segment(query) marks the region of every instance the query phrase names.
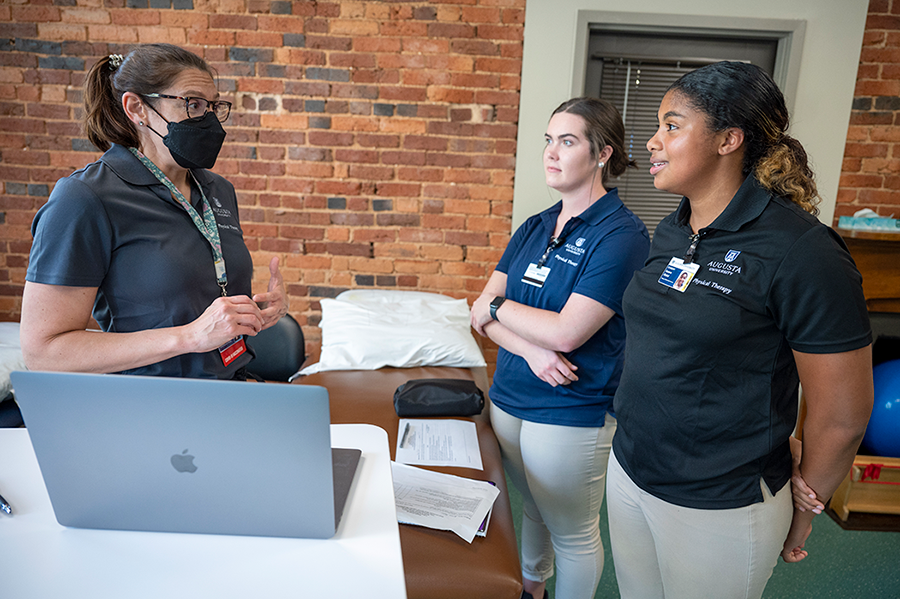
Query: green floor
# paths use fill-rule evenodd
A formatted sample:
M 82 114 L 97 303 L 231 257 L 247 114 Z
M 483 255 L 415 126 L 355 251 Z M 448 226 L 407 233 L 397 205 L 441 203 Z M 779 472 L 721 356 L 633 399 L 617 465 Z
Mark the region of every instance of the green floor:
M 800 563 L 791 565 L 779 561 L 763 595 L 765 599 L 900 599 L 900 532 L 860 532 L 843 530 L 826 515 L 816 517 L 812 534 L 807 544 L 810 556 Z M 606 558 L 602 577 L 595 598 L 600 599 L 619 598 L 609 541 L 605 501 L 601 513 L 601 530 Z M 519 537 L 521 522 L 521 497 L 507 478 L 516 531 Z M 550 579 L 548 587 L 551 599 L 554 597 L 554 578 Z

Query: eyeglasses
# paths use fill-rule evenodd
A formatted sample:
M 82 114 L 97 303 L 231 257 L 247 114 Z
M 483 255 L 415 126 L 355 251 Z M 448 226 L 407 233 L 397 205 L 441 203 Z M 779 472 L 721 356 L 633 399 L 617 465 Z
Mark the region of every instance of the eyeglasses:
M 212 101 L 197 97 L 186 97 L 169 95 L 154 93 L 142 94 L 146 97 L 153 98 L 180 100 L 184 101 L 185 110 L 189 118 L 201 117 L 211 110 L 214 113 L 220 122 L 225 122 L 229 116 L 232 105 L 232 102 L 218 100 Z

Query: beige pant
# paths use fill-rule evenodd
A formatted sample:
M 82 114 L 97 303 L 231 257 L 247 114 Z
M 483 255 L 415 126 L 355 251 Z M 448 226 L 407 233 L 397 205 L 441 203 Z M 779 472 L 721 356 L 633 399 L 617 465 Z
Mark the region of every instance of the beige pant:
M 491 404 L 492 426 L 499 442 L 506 472 L 523 497 L 523 513 L 521 548 L 523 577 L 536 581 L 546 581 L 556 571 L 555 598 L 560 599 L 590 599 L 594 597 L 603 569 L 603 551 L 599 528 L 599 513 L 604 495 L 607 460 L 616 426 L 616 420 L 607 414 L 604 427 L 576 427 L 534 423 L 517 418 Z
M 762 483 L 764 502 L 740 508 L 717 510 L 684 508 L 664 501 L 642 490 L 634 483 L 611 453 L 607 477 L 607 497 L 612 550 L 621 599 L 759 599 L 778 559 L 792 519 L 791 484 L 786 484 L 774 497 Z

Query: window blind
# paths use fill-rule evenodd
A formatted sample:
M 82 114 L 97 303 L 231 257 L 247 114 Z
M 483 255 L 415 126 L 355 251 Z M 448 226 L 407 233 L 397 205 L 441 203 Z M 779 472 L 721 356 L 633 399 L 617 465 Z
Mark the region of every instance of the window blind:
M 625 148 L 630 158 L 636 162 L 638 169 L 627 169 L 624 174 L 611 180 L 612 184 L 618 187 L 619 194 L 625 204 L 644 222 L 652 236 L 658 223 L 677 208 L 681 197 L 658 190 L 654 187 L 653 178 L 649 173 L 650 163 L 650 154 L 646 147 L 647 142 L 657 131 L 657 111 L 667 88 L 682 75 L 696 68 L 696 64 L 688 65 L 681 61 L 666 62 L 662 61 L 651 62 L 621 58 L 604 59 L 601 78 L 600 97 L 614 104 L 622 114 L 625 126 Z

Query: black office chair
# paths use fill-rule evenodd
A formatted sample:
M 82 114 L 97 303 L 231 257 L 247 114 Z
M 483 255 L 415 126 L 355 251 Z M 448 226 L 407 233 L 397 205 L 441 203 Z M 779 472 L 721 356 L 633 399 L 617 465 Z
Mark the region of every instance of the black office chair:
M 0 401 L 0 428 L 14 428 L 22 426 L 24 423 L 17 404 L 13 398 L 9 397 Z
M 301 327 L 294 318 L 286 313 L 276 324 L 253 337 L 246 337 L 247 344 L 254 350 L 256 356 L 246 367 L 247 372 L 265 380 L 286 382 L 290 376 L 299 370 L 306 358 L 304 336 Z

